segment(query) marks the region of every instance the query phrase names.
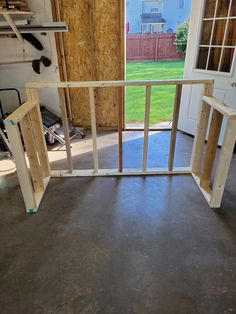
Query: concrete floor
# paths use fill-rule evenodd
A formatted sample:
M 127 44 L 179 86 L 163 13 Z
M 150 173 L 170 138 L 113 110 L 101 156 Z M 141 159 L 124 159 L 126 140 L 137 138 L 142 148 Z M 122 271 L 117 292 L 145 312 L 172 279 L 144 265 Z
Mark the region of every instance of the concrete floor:
M 69 314 L 73 313 L 86 314 L 134 313 L 141 314 L 186 314 L 190 313 L 209 314 L 236 313 L 236 156 L 234 156 L 221 210 L 211 210 L 190 176 L 161 177 L 53 179 L 50 184 L 38 213 L 34 215 L 26 215 L 17 177 L 14 173 L 5 176 L 3 171 L 0 174 L 0 314 L 25 314 L 44 313 Z M 162 166 L 167 164 L 169 132 L 153 133 L 150 138 L 153 152 L 149 154 L 149 166 Z M 141 165 L 142 133 L 134 133 L 125 134 L 125 167 Z M 102 134 L 99 138 L 101 166 L 115 168 L 117 148 L 114 141 L 116 134 Z M 91 141 L 87 140 L 73 144 L 74 163 L 84 168 L 91 167 Z M 179 134 L 176 164 L 185 167 L 189 163 L 192 141 L 191 137 Z M 50 151 L 50 157 L 54 169 L 65 163 L 63 156 L 64 152 Z M 74 155 L 80 151 L 79 158 Z

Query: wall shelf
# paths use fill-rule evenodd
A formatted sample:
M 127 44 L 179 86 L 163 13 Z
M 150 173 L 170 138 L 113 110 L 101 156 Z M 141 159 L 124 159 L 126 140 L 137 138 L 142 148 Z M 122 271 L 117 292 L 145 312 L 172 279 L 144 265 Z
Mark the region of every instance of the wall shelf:
M 34 33 L 53 32 L 68 32 L 68 25 L 64 22 L 54 22 L 50 23 L 32 24 L 22 25 L 16 26 L 16 25 L 13 20 L 11 15 L 34 15 L 34 13 L 32 12 L 27 11 L 5 10 L 0 10 L 0 15 L 3 15 L 9 26 L 4 26 L 0 27 L 0 35 L 4 35 L 15 34 L 21 43 L 25 42 L 21 34 L 24 33 Z
M 67 32 L 68 30 L 68 26 L 66 23 L 62 22 L 53 22 L 51 23 L 32 24 L 22 25 L 17 26 L 17 29 L 19 33 L 33 33 L 52 32 Z M 13 34 L 15 33 L 11 27 L 9 26 L 1 26 L 0 29 L 0 35 L 7 34 Z
M 30 11 L 26 11 L 14 10 L 8 10 L 0 9 L 0 14 L 16 15 L 34 15 L 34 13 Z

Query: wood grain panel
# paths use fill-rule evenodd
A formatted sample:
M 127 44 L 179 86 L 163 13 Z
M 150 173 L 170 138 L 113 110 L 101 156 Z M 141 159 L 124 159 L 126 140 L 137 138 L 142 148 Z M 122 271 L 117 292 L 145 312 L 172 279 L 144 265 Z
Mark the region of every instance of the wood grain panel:
M 64 37 L 64 44 L 67 69 L 68 80 L 79 81 L 83 80 L 84 81 L 94 80 L 95 76 L 95 71 L 93 53 L 94 49 L 92 12 L 92 0 L 61 0 L 61 15 L 63 20 L 69 24 L 69 32 L 63 35 Z M 89 100 L 88 92 L 84 89 L 71 89 L 70 93 L 71 97 L 71 104 L 73 123 L 75 125 L 81 125 L 85 127 L 90 125 Z
M 120 31 L 121 29 L 120 9 L 122 0 L 69 0 L 61 0 L 62 19 L 69 24 L 70 33 L 64 34 L 64 39 L 66 59 L 68 74 L 68 80 L 73 81 L 80 81 L 117 80 L 123 79 L 121 71 L 122 61 L 121 45 L 122 47 Z M 122 99 L 121 94 L 118 88 L 95 89 L 95 103 L 97 118 L 97 127 L 117 128 L 118 122 L 118 109 Z M 91 125 L 89 110 L 89 101 L 88 92 L 85 88 L 81 90 L 71 90 L 71 102 L 73 121 L 74 125 L 86 127 Z

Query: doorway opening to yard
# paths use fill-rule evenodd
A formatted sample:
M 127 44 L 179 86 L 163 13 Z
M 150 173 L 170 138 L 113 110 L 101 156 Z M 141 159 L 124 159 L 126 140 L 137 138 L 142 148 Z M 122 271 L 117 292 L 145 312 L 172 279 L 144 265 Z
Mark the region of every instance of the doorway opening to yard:
M 138 0 L 126 0 L 126 80 L 155 80 L 178 79 L 183 78 L 185 61 L 185 54 L 179 52 L 179 48 L 176 44 L 176 33 L 180 24 L 184 29 L 186 33 L 188 26 L 188 20 L 190 16 L 191 4 L 192 0 L 158 0 L 154 1 Z M 150 128 L 157 129 L 170 129 L 172 125 L 173 111 L 175 92 L 175 86 L 153 86 L 152 90 L 150 114 Z M 144 125 L 145 103 L 145 88 L 139 87 L 127 87 L 125 93 L 125 129 L 143 129 Z

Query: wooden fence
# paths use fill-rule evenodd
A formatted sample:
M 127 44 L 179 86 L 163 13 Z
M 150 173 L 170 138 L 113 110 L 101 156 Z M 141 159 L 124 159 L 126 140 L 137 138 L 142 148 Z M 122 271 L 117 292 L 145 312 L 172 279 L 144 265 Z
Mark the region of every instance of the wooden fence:
M 127 61 L 130 62 L 153 61 L 163 61 L 180 60 L 184 60 L 184 55 L 177 53 L 176 48 L 174 44 L 175 38 L 174 32 L 169 34 L 138 34 L 134 35 L 128 34 L 127 37 Z

